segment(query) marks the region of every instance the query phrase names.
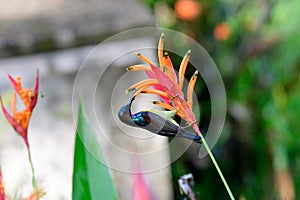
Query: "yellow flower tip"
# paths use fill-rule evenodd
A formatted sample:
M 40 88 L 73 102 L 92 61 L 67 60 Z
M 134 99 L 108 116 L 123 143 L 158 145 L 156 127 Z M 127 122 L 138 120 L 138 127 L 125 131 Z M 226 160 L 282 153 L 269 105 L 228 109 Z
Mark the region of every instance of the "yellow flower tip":
M 199 73 L 198 70 L 196 70 L 193 75 L 194 76 L 198 76 Z
M 136 90 L 136 88 L 128 88 L 125 92 L 126 96 L 129 92 Z
M 145 62 L 149 64 L 152 64 L 152 62 L 145 56 L 138 52 L 135 52 L 136 56 L 138 57 Z
M 142 70 L 149 71 L 152 69 L 144 65 L 132 65 L 134 66 L 127 67 L 126 70 L 129 71 L 137 71 Z

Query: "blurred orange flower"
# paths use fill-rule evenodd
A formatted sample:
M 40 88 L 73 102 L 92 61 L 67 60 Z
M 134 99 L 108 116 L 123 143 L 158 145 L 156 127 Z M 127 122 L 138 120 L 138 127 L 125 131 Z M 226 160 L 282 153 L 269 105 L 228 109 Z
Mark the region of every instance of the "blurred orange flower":
M 201 13 L 202 9 L 200 4 L 194 0 L 177 0 L 174 6 L 175 12 L 178 18 L 184 20 L 191 21 L 195 19 L 197 17 L 201 15 Z
M 28 126 L 32 112 L 34 108 L 36 105 L 38 99 L 39 77 L 38 71 L 37 69 L 36 76 L 36 82 L 34 90 L 25 88 L 22 88 L 21 82 L 21 78 L 19 77 L 18 77 L 14 80 L 9 74 L 8 76 L 13 86 L 15 91 L 11 99 L 11 105 L 12 115 L 10 115 L 5 107 L 4 107 L 1 96 L 0 97 L 0 102 L 2 109 L 4 115 L 8 121 L 14 129 L 23 139 L 28 149 L 29 144 L 28 143 L 27 132 Z M 23 110 L 19 111 L 16 110 L 16 94 L 18 94 L 23 103 L 25 108 Z
M 218 24 L 217 24 L 214 29 L 214 35 L 215 39 L 221 41 L 225 41 L 230 37 L 231 31 L 231 30 L 227 23 L 223 22 L 222 22 Z

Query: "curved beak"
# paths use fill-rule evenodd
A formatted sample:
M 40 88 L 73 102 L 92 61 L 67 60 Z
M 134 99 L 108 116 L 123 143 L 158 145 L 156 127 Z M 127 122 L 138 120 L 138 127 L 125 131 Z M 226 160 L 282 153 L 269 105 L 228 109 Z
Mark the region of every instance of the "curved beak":
M 135 96 L 133 96 L 126 105 L 122 106 L 118 113 L 118 116 L 120 120 L 121 121 L 126 124 L 132 126 L 137 126 L 137 125 L 132 119 L 131 107 L 132 103 L 135 98 Z

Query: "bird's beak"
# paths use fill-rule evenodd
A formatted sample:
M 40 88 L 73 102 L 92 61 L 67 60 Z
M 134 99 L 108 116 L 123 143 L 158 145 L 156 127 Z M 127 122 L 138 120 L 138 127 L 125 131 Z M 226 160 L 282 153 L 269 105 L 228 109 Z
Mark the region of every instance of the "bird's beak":
M 120 120 L 121 121 L 126 124 L 132 126 L 137 126 L 135 122 L 133 122 L 132 118 L 131 107 L 132 103 L 135 98 L 135 96 L 133 96 L 126 105 L 122 106 L 118 113 L 118 116 Z

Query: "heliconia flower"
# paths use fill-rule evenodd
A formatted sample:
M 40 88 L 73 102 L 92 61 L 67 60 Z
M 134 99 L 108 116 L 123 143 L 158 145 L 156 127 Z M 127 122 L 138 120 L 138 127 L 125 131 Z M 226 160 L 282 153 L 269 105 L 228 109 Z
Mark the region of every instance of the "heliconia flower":
M 39 79 L 39 74 L 37 69 L 36 76 L 36 81 L 34 90 L 25 88 L 23 88 L 21 83 L 21 79 L 22 78 L 18 77 L 14 80 L 9 74 L 8 76 L 13 86 L 15 91 L 12 96 L 11 101 L 11 105 L 12 115 L 10 114 L 4 106 L 2 100 L 1 95 L 0 97 L 0 101 L 3 113 L 6 118 L 11 125 L 14 129 L 23 139 L 27 147 L 28 147 L 28 143 L 27 132 L 30 119 L 32 112 L 36 105 L 38 99 Z M 16 111 L 16 94 L 18 94 L 24 105 L 24 109 L 20 111 Z
M 164 34 L 162 34 L 159 41 L 158 48 L 158 53 L 159 67 L 157 67 L 146 57 L 139 53 L 135 53 L 140 59 L 147 63 L 150 67 L 143 65 L 136 65 L 128 67 L 127 70 L 130 71 L 144 70 L 149 78 L 145 80 L 138 82 L 125 91 L 127 92 L 134 91 L 134 97 L 142 93 L 155 94 L 159 95 L 163 102 L 157 101 L 153 101 L 152 103 L 157 105 L 168 110 L 172 110 L 177 109 L 177 115 L 183 119 L 190 125 L 195 124 L 196 120 L 195 115 L 192 111 L 192 106 L 193 102 L 192 97 L 195 84 L 197 79 L 198 71 L 196 70 L 194 74 L 191 78 L 188 86 L 186 100 L 185 99 L 184 94 L 182 90 L 184 81 L 184 76 L 190 56 L 191 52 L 190 50 L 187 52 L 182 61 L 179 70 L 179 78 L 176 74 L 171 60 L 167 53 L 163 53 L 164 38 Z M 196 125 L 194 128 L 198 129 Z

